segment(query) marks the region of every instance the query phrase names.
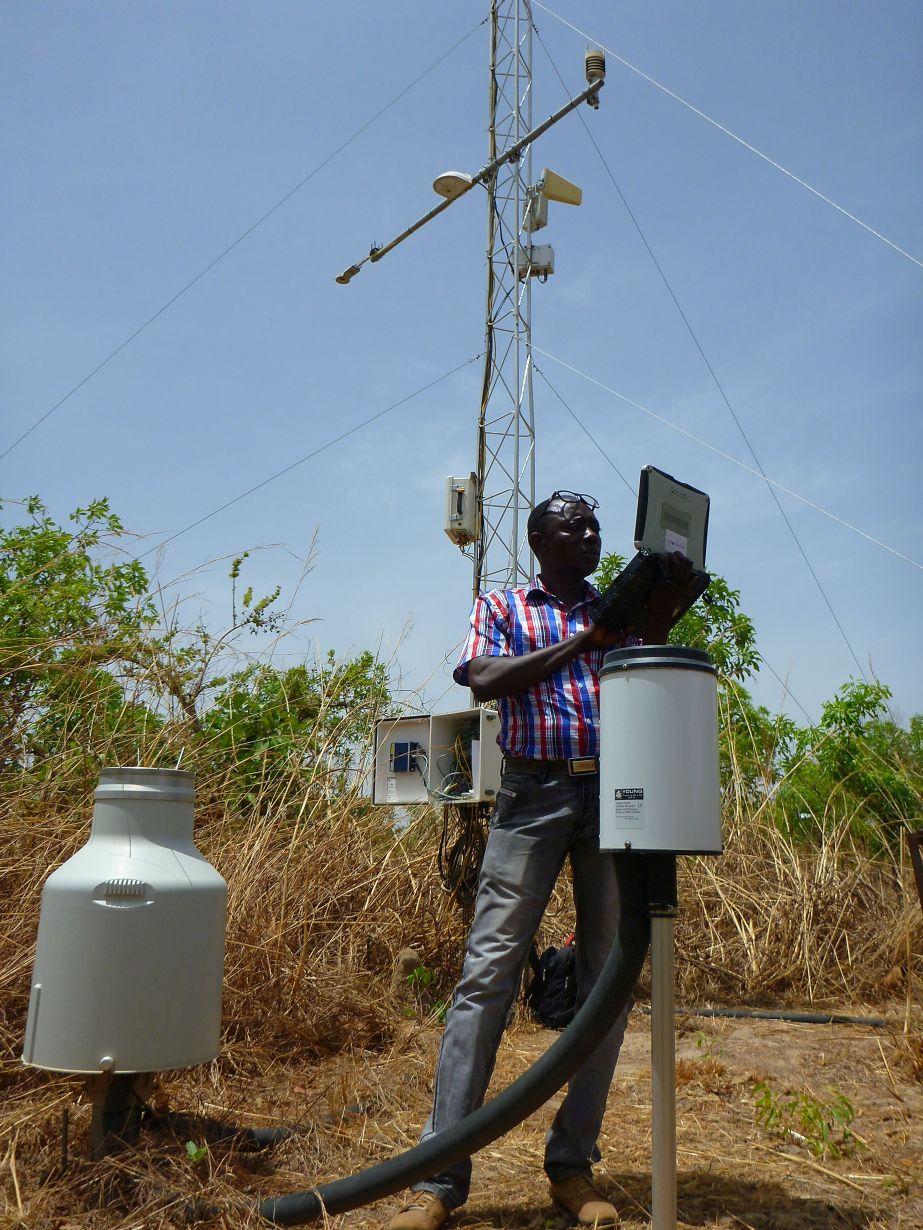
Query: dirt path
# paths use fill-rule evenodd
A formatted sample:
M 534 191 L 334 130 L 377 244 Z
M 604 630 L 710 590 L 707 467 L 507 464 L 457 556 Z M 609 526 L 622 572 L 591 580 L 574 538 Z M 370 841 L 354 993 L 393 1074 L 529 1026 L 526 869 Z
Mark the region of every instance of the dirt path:
M 914 1079 L 894 1032 L 858 1026 L 796 1024 L 774 1021 L 687 1019 L 680 1022 L 677 1044 L 677 1126 L 679 1225 L 683 1227 L 750 1227 L 754 1230 L 817 1230 L 840 1227 L 856 1230 L 923 1230 L 923 1085 Z M 298 1089 L 317 1115 L 320 1099 L 327 1105 L 319 1120 L 351 1159 L 387 1156 L 412 1144 L 426 1113 L 438 1028 L 409 1028 L 399 1052 L 384 1061 L 366 1057 L 323 1065 Z M 649 1020 L 637 1011 L 632 1016 L 603 1129 L 600 1183 L 618 1208 L 625 1228 L 650 1227 L 650 1101 Z M 543 1135 L 553 1112 L 553 1103 L 477 1156 L 471 1200 L 452 1225 L 553 1229 L 567 1224 L 551 1208 L 541 1170 Z M 514 1030 L 502 1050 L 495 1082 L 500 1087 L 516 1077 L 555 1037 L 529 1026 Z M 842 1097 L 852 1106 L 851 1141 L 839 1144 L 839 1155 L 819 1152 L 823 1108 L 842 1104 Z M 796 1090 L 807 1096 L 790 1124 L 806 1140 L 785 1139 L 781 1127 L 771 1131 L 755 1122 L 757 1098 L 782 1108 Z M 356 1229 L 381 1225 L 400 1201 L 393 1199 L 343 1216 L 340 1225 Z M 293 1156 L 277 1159 L 297 1187 L 305 1187 L 304 1171 Z M 827 1110 L 837 1139 L 843 1131 Z

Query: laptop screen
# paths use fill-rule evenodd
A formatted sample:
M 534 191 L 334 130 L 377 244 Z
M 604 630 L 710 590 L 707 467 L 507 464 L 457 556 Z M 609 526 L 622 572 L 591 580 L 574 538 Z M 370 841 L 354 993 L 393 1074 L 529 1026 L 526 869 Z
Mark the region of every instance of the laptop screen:
M 655 553 L 680 551 L 691 560 L 695 569 L 704 570 L 710 499 L 707 494 L 674 478 L 653 466 L 645 466 L 641 471 L 634 543 L 637 550 L 646 549 Z

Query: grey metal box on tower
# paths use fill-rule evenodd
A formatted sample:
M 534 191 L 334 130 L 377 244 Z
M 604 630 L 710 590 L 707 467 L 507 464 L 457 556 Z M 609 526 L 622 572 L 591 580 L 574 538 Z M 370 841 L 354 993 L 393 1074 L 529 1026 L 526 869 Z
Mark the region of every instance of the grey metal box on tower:
M 478 532 L 477 491 L 477 477 L 472 473 L 466 478 L 448 476 L 445 481 L 445 508 L 444 531 L 456 545 L 463 547 L 476 541 Z
M 717 727 L 716 670 L 707 652 L 684 647 L 652 645 L 628 647 L 607 652 L 600 676 L 601 753 L 600 758 L 600 847 L 606 850 L 687 854 L 721 854 L 722 847 Z
M 90 1074 L 152 1072 L 188 1066 L 214 1059 L 219 1049 L 227 891 L 225 882 L 193 844 L 194 773 L 184 771 L 134 767 L 104 769 L 97 789 L 90 838 L 84 847 L 49 876 L 44 887 L 23 1058 L 24 1063 L 57 1071 Z

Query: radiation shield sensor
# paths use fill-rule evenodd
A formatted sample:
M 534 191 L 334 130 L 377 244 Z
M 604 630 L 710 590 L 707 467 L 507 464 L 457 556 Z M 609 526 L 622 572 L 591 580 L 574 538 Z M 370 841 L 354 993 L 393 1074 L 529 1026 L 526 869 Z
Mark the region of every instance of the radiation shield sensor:
M 195 774 L 188 771 L 136 766 L 104 768 L 95 794 L 92 827 L 87 843 L 49 876 L 44 886 L 23 1055 L 24 1064 L 54 1071 L 95 1075 L 157 1072 L 206 1063 L 219 1054 L 227 899 L 227 884 L 193 844 Z
M 641 470 L 634 540 L 636 551 L 646 550 L 656 553 L 669 553 L 679 551 L 692 561 L 693 569 L 704 571 L 710 500 L 707 494 L 674 478 L 653 466 L 648 465 Z

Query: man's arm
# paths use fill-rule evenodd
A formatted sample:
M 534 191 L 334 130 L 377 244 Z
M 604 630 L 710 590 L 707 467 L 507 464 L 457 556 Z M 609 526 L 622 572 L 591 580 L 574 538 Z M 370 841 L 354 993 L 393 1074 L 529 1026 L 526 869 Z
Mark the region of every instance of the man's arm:
M 482 701 L 518 694 L 541 682 L 583 653 L 596 649 L 610 648 L 623 640 L 622 631 L 610 631 L 596 625 L 591 626 L 556 644 L 524 655 L 510 657 L 485 655 L 473 659 L 468 666 L 468 682 L 475 699 Z
M 612 631 L 597 625 L 592 626 L 554 645 L 519 656 L 480 656 L 471 660 L 468 669 L 468 683 L 476 700 L 485 701 L 518 694 L 541 682 L 583 653 L 595 650 L 612 648 L 637 630 L 630 628 Z M 669 633 L 675 601 L 675 587 L 686 585 L 691 571 L 691 562 L 678 551 L 667 556 L 667 578 L 656 583 L 649 598 L 643 637 L 647 644 L 665 644 Z

